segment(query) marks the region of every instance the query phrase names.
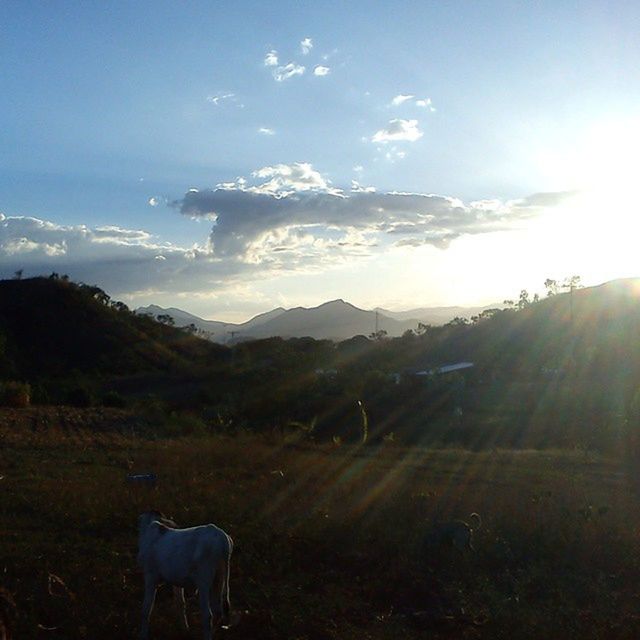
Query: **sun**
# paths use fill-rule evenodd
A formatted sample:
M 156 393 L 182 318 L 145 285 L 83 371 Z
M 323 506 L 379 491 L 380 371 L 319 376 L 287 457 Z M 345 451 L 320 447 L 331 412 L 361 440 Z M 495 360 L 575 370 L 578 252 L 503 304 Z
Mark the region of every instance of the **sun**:
M 589 131 L 583 144 L 584 150 L 583 158 L 577 162 L 577 169 L 581 173 L 585 188 L 610 191 L 629 192 L 637 183 L 637 170 L 640 145 L 640 118 L 606 121 L 599 123 Z
M 565 139 L 563 144 L 539 150 L 535 155 L 536 172 L 544 179 L 558 188 L 569 190 L 587 191 L 626 192 L 631 190 L 637 181 L 637 168 L 640 145 L 640 117 L 610 117 L 595 121 L 586 126 L 570 140 Z
M 640 145 L 640 118 L 618 118 L 610 117 L 591 123 L 569 147 L 546 152 L 537 157 L 538 166 L 549 182 L 557 189 L 574 193 L 563 205 L 542 215 L 539 222 L 532 227 L 532 240 L 541 245 L 541 260 L 553 258 L 555 263 L 593 282 L 640 275 L 640 262 L 637 258 L 637 241 L 640 231 L 640 208 L 637 195 L 637 170 Z

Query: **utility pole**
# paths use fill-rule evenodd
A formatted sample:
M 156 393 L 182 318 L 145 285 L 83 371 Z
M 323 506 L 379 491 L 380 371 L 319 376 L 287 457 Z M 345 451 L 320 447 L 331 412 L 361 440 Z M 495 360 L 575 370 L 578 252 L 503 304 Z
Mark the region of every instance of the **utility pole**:
M 563 284 L 563 288 L 567 288 L 569 290 L 570 298 L 570 320 L 572 327 L 574 322 L 574 303 L 573 294 L 574 290 L 581 287 L 580 282 L 581 279 L 580 276 L 573 276 L 564 280 L 566 281 Z

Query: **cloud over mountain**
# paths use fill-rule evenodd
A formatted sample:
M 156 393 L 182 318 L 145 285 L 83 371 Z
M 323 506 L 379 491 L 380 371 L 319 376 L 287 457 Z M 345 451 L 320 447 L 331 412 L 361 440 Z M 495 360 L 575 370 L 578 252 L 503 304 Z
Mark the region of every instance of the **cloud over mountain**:
M 223 184 L 214 189 L 192 190 L 174 204 L 184 215 L 209 217 L 215 221 L 210 236 L 211 249 L 218 258 L 232 257 L 253 262 L 271 259 L 270 255 L 281 252 L 293 255 L 298 251 L 308 251 L 310 246 L 335 254 L 357 247 L 358 251 L 382 250 L 390 246 L 417 246 L 427 244 L 443 248 L 462 234 L 478 234 L 510 228 L 519 221 L 535 215 L 544 206 L 551 206 L 562 200 L 563 194 L 534 195 L 528 199 L 503 202 L 496 200 L 475 201 L 467 204 L 456 198 L 441 195 L 398 192 L 379 193 L 359 186 L 348 192 L 335 187 L 308 163 L 296 163 L 292 165 L 282 164 L 263 168 L 253 173 L 253 184 L 245 179 Z
M 286 272 L 316 272 L 399 247 L 432 246 L 445 249 L 457 237 L 508 229 L 573 195 L 569 193 L 542 193 L 506 202 L 494 199 L 467 202 L 451 196 L 393 191 L 382 193 L 354 182 L 350 189 L 340 189 L 308 163 L 280 164 L 262 167 L 249 176 L 208 189 L 192 189 L 169 205 L 185 215 L 213 220 L 209 236 L 200 244 L 186 248 L 159 241 L 147 231 L 110 226 L 61 225 L 33 217 L 0 215 L 0 276 L 10 277 L 16 269 L 25 269 L 25 275 L 41 275 L 55 271 L 100 286 L 120 295 L 154 291 L 173 292 L 220 291 L 256 277 Z
M 84 225 L 62 225 L 32 217 L 17 216 L 9 217 L 0 214 L 0 274 L 4 277 L 11 276 L 16 269 L 24 269 L 25 275 L 45 275 L 53 271 L 69 274 L 72 278 L 91 283 L 98 283 L 109 290 L 127 293 L 162 286 L 171 290 L 200 288 L 208 269 L 202 268 L 213 259 L 206 247 L 181 248 L 169 243 L 158 242 L 152 235 L 144 231 L 110 226 L 91 228 Z

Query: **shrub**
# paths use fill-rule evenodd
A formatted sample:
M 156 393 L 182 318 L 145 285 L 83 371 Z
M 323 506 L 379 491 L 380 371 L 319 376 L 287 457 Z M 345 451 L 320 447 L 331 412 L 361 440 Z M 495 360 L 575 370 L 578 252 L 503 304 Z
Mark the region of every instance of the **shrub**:
M 31 392 L 31 403 L 38 405 L 46 405 L 51 404 L 51 396 L 49 388 L 46 384 L 40 383 L 32 385 Z
M 30 406 L 31 394 L 31 386 L 27 383 L 12 381 L 7 381 L 0 384 L 0 404 L 4 406 L 19 408 Z

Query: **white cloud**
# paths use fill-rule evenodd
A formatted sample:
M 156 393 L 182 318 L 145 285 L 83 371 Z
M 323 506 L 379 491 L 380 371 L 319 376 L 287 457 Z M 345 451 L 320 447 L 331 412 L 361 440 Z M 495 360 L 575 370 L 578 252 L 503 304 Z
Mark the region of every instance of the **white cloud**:
M 326 179 L 308 163 L 294 163 L 267 166 L 253 172 L 250 176 L 264 181 L 258 184 L 249 185 L 249 181 L 243 177 L 238 177 L 236 180 L 217 184 L 216 190 L 225 191 L 237 191 L 241 192 L 272 195 L 279 198 L 300 192 L 313 191 L 337 194 L 343 193 L 338 189 L 332 187 L 330 181 Z M 193 189 L 187 193 L 187 198 L 191 194 L 199 194 L 199 190 Z M 196 215 L 203 215 L 199 211 Z
M 361 173 L 364 171 L 364 167 L 361 165 L 356 165 L 353 167 L 353 171 L 357 173 Z
M 352 179 L 351 184 L 351 193 L 373 193 L 377 190 L 372 186 L 366 187 L 362 186 L 358 181 Z
M 65 255 L 66 251 L 66 243 L 63 241 L 59 243 L 52 244 L 45 242 L 37 242 L 23 236 L 7 239 L 1 246 L 0 250 L 4 252 L 7 256 L 16 257 L 19 255 L 30 254 L 43 255 L 48 257 L 61 256 Z
M 72 279 L 101 286 L 113 294 L 126 295 L 145 290 L 178 292 L 217 288 L 248 271 L 247 265 L 230 262 L 223 264 L 214 258 L 207 243 L 203 246 L 181 247 L 158 240 L 146 231 L 109 226 L 94 228 L 83 225 L 60 225 L 37 218 L 21 216 L 6 217 L 0 215 L 0 277 L 9 277 L 18 269 L 23 269 L 25 276 L 47 275 L 53 271 L 68 274 Z
M 424 99 L 419 99 L 415 101 L 415 105 L 422 108 L 427 108 L 429 111 L 434 112 L 436 111 L 435 107 L 433 106 L 432 101 L 429 97 Z
M 192 189 L 172 205 L 186 215 L 214 221 L 207 241 L 187 248 L 160 241 L 147 231 L 110 226 L 60 225 L 36 218 L 0 215 L 0 277 L 11 277 L 16 270 L 24 269 L 25 276 L 65 273 L 75 280 L 97 284 L 116 296 L 184 295 L 206 291 L 208 296 L 228 290 L 245 282 L 284 273 L 320 271 L 400 246 L 406 247 L 428 245 L 444 248 L 458 237 L 512 228 L 574 194 L 544 193 L 513 201 L 483 200 L 466 203 L 458 198 L 432 194 L 375 191 L 373 187 L 352 183 L 351 190 L 338 189 L 309 163 L 267 165 L 246 178 L 240 178 L 212 189 Z
M 270 67 L 279 65 L 278 55 L 276 50 L 270 50 L 266 55 L 264 59 L 264 65 Z
M 390 103 L 394 106 L 398 106 L 414 98 L 414 95 L 408 94 L 399 94 L 392 99 L 392 103 Z
M 183 214 L 193 216 L 215 215 L 216 223 L 211 230 L 210 243 L 214 255 L 219 258 L 273 264 L 277 252 L 279 261 L 287 260 L 291 269 L 302 262 L 309 267 L 313 256 L 292 255 L 294 245 L 331 248 L 332 255 L 341 254 L 338 247 L 351 245 L 343 238 L 355 231 L 367 240 L 368 252 L 374 244 L 381 251 L 390 246 L 416 246 L 428 244 L 442 248 L 461 235 L 478 234 L 511 228 L 520 221 L 536 215 L 544 208 L 559 203 L 567 194 L 546 194 L 515 201 L 479 201 L 466 204 L 459 199 L 442 195 L 396 192 L 379 193 L 372 187 L 363 187 L 355 180 L 349 193 L 336 188 L 307 162 L 293 165 L 279 164 L 253 172 L 253 181 L 263 181 L 251 185 L 247 179 L 241 185 L 237 181 L 222 188 L 187 193 L 182 200 L 173 203 Z
M 330 68 L 326 66 L 321 65 L 317 65 L 314 69 L 313 74 L 316 76 L 322 77 L 323 76 L 327 76 L 330 72 Z
M 397 160 L 401 160 L 405 158 L 407 154 L 404 150 L 400 150 L 395 147 L 391 147 L 384 153 L 384 157 L 391 162 L 395 162 Z
M 155 197 L 150 197 L 148 200 L 148 204 L 153 207 L 158 207 L 162 200 L 158 197 L 154 196 Z
M 274 79 L 278 82 L 282 82 L 288 79 L 297 75 L 303 75 L 305 71 L 305 67 L 294 63 L 289 63 L 282 66 L 277 66 L 273 71 L 273 75 Z
M 412 102 L 416 107 L 425 108 L 432 112 L 437 111 L 433 105 L 431 98 L 418 98 L 413 94 L 398 94 L 393 98 L 391 102 L 391 106 L 397 107 L 409 102 Z
M 272 266 L 278 265 L 279 269 L 306 271 L 320 269 L 328 256 L 342 261 L 356 257 L 363 257 L 371 254 L 371 248 L 375 246 L 375 240 L 353 230 L 346 232 L 334 232 L 328 235 L 321 236 L 303 227 L 283 227 L 266 231 L 247 244 L 243 259 L 248 263 L 257 267 L 261 265 Z
M 259 127 L 258 132 L 264 135 L 271 136 L 275 135 L 275 131 L 271 128 L 265 127 Z
M 391 142 L 397 142 L 404 141 L 413 142 L 419 139 L 424 133 L 418 129 L 418 121 L 414 119 L 409 120 L 397 118 L 390 120 L 388 126 L 377 131 L 371 139 L 371 142 L 385 144 Z
M 307 55 L 311 50 L 313 47 L 313 43 L 311 38 L 307 37 L 300 42 L 301 51 L 303 55 Z
M 271 68 L 271 72 L 274 79 L 278 82 L 282 82 L 296 76 L 300 76 L 304 74 L 306 70 L 305 66 L 294 61 L 282 64 L 276 50 L 272 49 L 266 55 L 263 62 L 265 66 Z M 314 46 L 311 38 L 305 37 L 300 43 L 301 52 L 304 56 L 308 55 Z M 325 75 L 329 72 L 329 68 L 318 65 L 322 70 L 327 70 L 315 75 Z
M 264 167 L 251 173 L 254 178 L 269 179 L 265 183 L 251 187 L 246 187 L 246 179 L 237 187 L 245 191 L 273 195 L 279 197 L 290 195 L 296 192 L 317 191 L 335 194 L 339 195 L 340 191 L 330 186 L 330 181 L 326 180 L 318 171 L 314 170 L 310 163 L 294 163 L 289 165 L 285 164 L 280 164 Z
M 234 93 L 223 93 L 221 94 L 213 95 L 206 98 L 207 102 L 214 104 L 216 106 L 220 106 L 223 102 L 227 101 L 231 101 L 236 102 L 236 97 Z

